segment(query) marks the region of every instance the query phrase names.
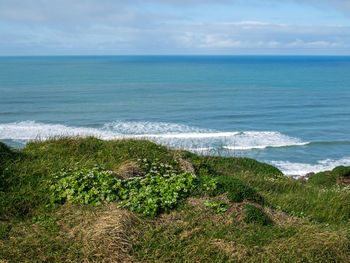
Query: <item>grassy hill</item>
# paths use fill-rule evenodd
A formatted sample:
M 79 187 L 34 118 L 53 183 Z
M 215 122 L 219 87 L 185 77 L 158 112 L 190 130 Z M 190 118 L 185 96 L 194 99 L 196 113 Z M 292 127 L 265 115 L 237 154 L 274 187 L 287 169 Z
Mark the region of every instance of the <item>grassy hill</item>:
M 286 177 L 275 167 L 247 158 L 200 156 L 184 151 L 172 150 L 145 140 L 127 140 L 105 141 L 90 137 L 86 138 L 59 138 L 41 142 L 32 142 L 20 151 L 14 150 L 0 142 L 0 262 L 350 262 L 350 167 L 342 167 L 313 175 L 306 181 Z

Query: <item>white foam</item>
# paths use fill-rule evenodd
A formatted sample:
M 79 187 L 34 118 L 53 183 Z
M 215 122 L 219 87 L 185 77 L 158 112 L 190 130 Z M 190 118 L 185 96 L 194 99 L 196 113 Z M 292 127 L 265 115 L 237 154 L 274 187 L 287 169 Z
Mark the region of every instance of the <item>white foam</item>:
M 147 134 L 157 136 L 155 135 L 173 134 L 194 133 L 213 132 L 209 129 L 204 129 L 181 124 L 170 123 L 162 122 L 133 122 L 115 121 L 110 123 L 106 123 L 103 128 L 105 130 L 109 130 L 119 134 L 138 135 L 143 135 Z
M 148 139 L 168 146 L 196 151 L 208 151 L 214 149 L 239 150 L 262 149 L 268 147 L 298 146 L 307 144 L 307 142 L 302 142 L 300 139 L 287 136 L 278 132 L 268 131 L 248 131 L 242 132 L 236 131 L 228 132 L 216 131 L 208 129 L 203 129 L 180 124 L 176 124 L 159 122 L 124 122 L 118 121 L 105 124 L 102 128 L 74 127 L 57 124 L 48 124 L 31 121 L 24 121 L 22 122 L 0 124 L 0 139 L 5 140 L 5 139 L 27 141 L 37 139 L 46 139 L 58 136 L 81 136 L 79 137 L 94 136 L 105 140 L 112 139 L 127 138 Z
M 271 161 L 270 163 L 280 169 L 285 175 L 292 176 L 303 176 L 311 172 L 315 172 L 315 173 L 328 170 L 331 170 L 338 166 L 342 165 L 345 166 L 350 166 L 350 157 L 346 157 L 341 159 L 336 160 L 332 159 L 327 159 L 318 161 L 316 164 L 300 163 L 295 163 L 287 161 Z
M 115 137 L 115 134 L 109 131 L 105 131 L 93 128 L 81 127 L 71 127 L 59 124 L 50 124 L 38 123 L 34 121 L 22 121 L 24 122 L 19 122 L 4 124 L 0 124 L 0 139 L 4 140 L 5 139 L 18 140 L 27 141 L 37 139 L 43 139 L 43 140 L 57 136 L 81 136 L 79 137 L 94 136 L 106 139 Z
M 301 143 L 281 144 L 262 145 L 244 146 L 226 146 L 222 147 L 225 149 L 232 150 L 246 150 L 259 149 L 263 149 L 271 147 L 275 147 L 275 148 L 279 147 L 283 147 L 300 146 L 307 145 L 310 143 L 308 142 L 301 142 Z
M 159 134 L 152 134 L 136 135 L 133 137 L 140 137 L 145 136 L 155 138 L 167 138 L 171 139 L 172 138 L 191 139 L 213 138 L 229 137 L 234 136 L 240 133 L 241 132 L 224 132 L 200 133 L 196 133 L 190 132 L 192 133 L 179 133 Z

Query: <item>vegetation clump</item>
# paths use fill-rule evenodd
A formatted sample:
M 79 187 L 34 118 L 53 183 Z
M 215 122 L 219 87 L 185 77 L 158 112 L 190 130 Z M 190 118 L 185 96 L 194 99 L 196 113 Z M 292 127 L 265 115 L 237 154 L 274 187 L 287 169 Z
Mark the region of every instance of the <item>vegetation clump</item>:
M 0 166 L 6 161 L 14 157 L 15 156 L 15 152 L 8 146 L 5 144 L 1 142 L 0 143 Z
M 96 167 L 92 169 L 72 169 L 62 171 L 56 178 L 58 179 L 56 183 L 52 184 L 50 188 L 52 192 L 51 201 L 61 203 L 67 202 L 74 203 L 99 205 L 104 202 L 108 203 L 112 201 L 121 201 L 121 206 L 129 208 L 132 211 L 153 217 L 157 215 L 160 211 L 168 211 L 176 206 L 182 198 L 189 194 L 194 187 L 194 183 L 195 175 L 188 172 L 183 172 L 175 169 L 170 165 L 157 162 L 151 162 L 146 159 L 140 160 L 146 172 L 143 177 L 137 177 L 122 179 L 112 172 Z
M 324 187 L 328 187 L 328 188 L 336 185 L 340 186 L 345 185 L 350 185 L 350 166 L 338 166 L 333 169 L 333 170 L 329 171 L 325 171 L 314 174 L 313 174 L 309 177 L 308 182 L 314 185 L 316 185 Z
M 272 225 L 273 223 L 273 222 L 262 210 L 255 206 L 250 204 L 246 204 L 245 206 L 244 213 L 244 221 L 247 223 L 255 223 L 261 225 Z
M 206 201 L 204 202 L 205 206 L 206 206 L 211 208 L 213 212 L 219 215 L 223 215 L 222 214 L 227 211 L 230 205 L 224 201 L 221 201 L 218 203 L 214 201 Z
M 335 177 L 332 173 L 326 172 L 319 172 L 309 177 L 308 182 L 315 185 L 324 186 L 329 187 L 335 185 L 337 180 L 336 175 Z
M 332 174 L 336 176 L 346 177 L 350 177 L 350 166 L 339 166 L 335 167 L 332 171 Z
M 220 194 L 227 193 L 227 196 L 230 201 L 238 203 L 243 201 L 244 200 L 252 201 L 255 202 L 262 203 L 263 201 L 262 197 L 260 196 L 254 188 L 248 186 L 239 179 L 235 178 L 231 176 L 218 176 L 220 177 L 216 177 L 216 185 L 217 184 L 215 188 L 211 193 L 212 196 L 216 196 Z
M 56 176 L 57 182 L 52 184 L 50 188 L 52 194 L 51 197 L 51 202 L 63 203 L 67 201 L 72 203 L 89 204 L 99 205 L 103 202 L 110 202 L 118 199 L 117 191 L 120 187 L 122 181 L 115 177 L 111 171 L 104 170 L 98 167 L 94 167 L 93 169 L 81 168 L 83 169 L 73 169 L 63 170 Z

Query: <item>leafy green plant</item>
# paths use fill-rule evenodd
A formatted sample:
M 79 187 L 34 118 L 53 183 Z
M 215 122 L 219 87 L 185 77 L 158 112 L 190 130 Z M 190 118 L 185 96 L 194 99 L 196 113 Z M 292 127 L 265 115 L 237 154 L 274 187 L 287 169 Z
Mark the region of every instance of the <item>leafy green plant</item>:
M 261 225 L 269 225 L 273 224 L 273 221 L 260 209 L 255 206 L 250 204 L 246 204 L 245 206 L 244 213 L 244 221 L 247 223 L 255 223 Z
M 228 209 L 230 205 L 223 201 L 222 201 L 218 203 L 214 201 L 205 201 L 204 204 L 209 207 L 217 214 L 221 215 L 228 210 Z
M 217 182 L 216 177 L 205 175 L 203 176 L 199 176 L 195 178 L 195 187 L 191 193 L 192 196 L 205 196 L 209 195 L 216 190 L 217 186 Z
M 168 211 L 176 207 L 180 200 L 187 195 L 193 187 L 193 183 L 194 175 L 184 172 L 186 173 L 169 175 L 166 177 L 160 175 L 154 176 L 147 175 L 143 178 L 137 178 L 125 181 L 120 191 L 120 196 L 122 200 L 122 206 L 127 207 L 131 210 L 149 216 L 155 216 L 161 211 Z
M 53 202 L 63 203 L 66 201 L 74 203 L 99 205 L 104 202 L 108 202 L 118 200 L 118 196 L 117 193 L 121 186 L 121 180 L 116 177 L 111 171 L 104 170 L 98 167 L 94 167 L 93 169 L 73 169 L 63 170 L 56 176 L 57 182 L 51 185 L 50 190 L 52 191 L 51 200 Z
M 195 175 L 187 172 L 182 172 L 175 169 L 171 165 L 158 162 L 151 162 L 146 159 L 140 160 L 142 166 L 147 172 L 144 177 L 137 177 L 125 179 L 121 179 L 111 172 L 97 167 L 90 169 L 81 169 L 62 171 L 57 177 L 58 181 L 51 186 L 52 194 L 52 202 L 57 202 L 62 203 L 66 201 L 74 203 L 89 204 L 98 205 L 104 202 L 121 201 L 121 206 L 126 207 L 133 211 L 149 216 L 155 216 L 162 211 L 168 211 L 176 206 L 180 200 L 189 194 L 194 187 L 194 183 Z

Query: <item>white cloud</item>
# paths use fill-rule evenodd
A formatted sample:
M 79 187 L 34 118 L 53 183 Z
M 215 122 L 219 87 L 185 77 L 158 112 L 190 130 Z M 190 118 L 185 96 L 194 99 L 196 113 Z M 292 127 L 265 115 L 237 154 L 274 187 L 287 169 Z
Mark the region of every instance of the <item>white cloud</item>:
M 209 49 L 222 49 L 226 50 L 243 49 L 253 49 L 258 50 L 259 48 L 268 49 L 305 49 L 318 48 L 325 49 L 332 48 L 336 50 L 338 48 L 350 48 L 350 27 L 329 26 L 325 27 L 311 26 L 301 26 L 272 24 L 261 22 L 257 22 L 246 27 L 247 22 L 237 22 L 230 22 L 211 24 L 207 24 L 187 26 L 185 32 L 179 36 L 175 36 L 179 42 L 188 48 Z M 345 33 L 348 37 L 343 37 Z
M 262 1 L 254 0 L 153 0 L 148 1 L 136 0 L 99 0 L 0 0 L 0 55 L 17 54 L 57 54 L 103 54 L 155 54 L 222 53 L 229 54 L 252 53 L 299 52 L 338 53 L 350 54 L 350 28 L 345 26 L 294 25 L 261 21 L 248 16 L 246 20 L 219 22 L 206 22 L 198 20 L 194 21 L 168 8 L 162 10 L 148 7 L 153 4 L 162 7 L 172 5 L 175 9 L 187 7 L 194 11 L 193 5 L 230 5 L 235 4 L 266 5 L 279 2 L 275 0 Z M 332 6 L 345 12 L 350 11 L 350 1 L 340 0 L 329 1 L 325 0 L 280 0 L 286 2 L 294 1 L 315 6 Z

